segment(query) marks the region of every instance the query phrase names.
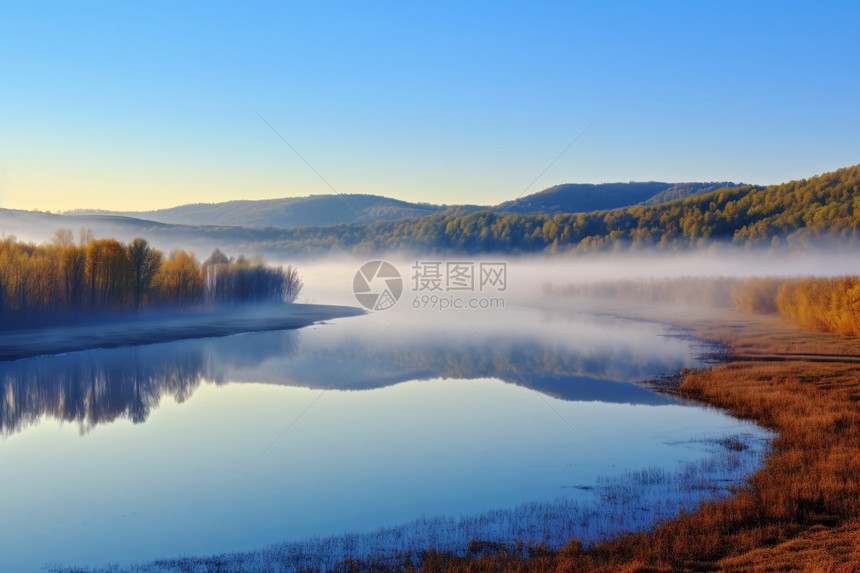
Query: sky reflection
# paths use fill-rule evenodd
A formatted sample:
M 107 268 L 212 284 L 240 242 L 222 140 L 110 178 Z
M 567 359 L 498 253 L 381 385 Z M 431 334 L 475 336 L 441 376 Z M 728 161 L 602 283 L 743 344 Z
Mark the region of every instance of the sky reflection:
M 671 468 L 704 455 L 695 441 L 756 429 L 713 410 L 678 403 L 629 382 L 699 364 L 697 343 L 656 324 L 533 309 L 510 309 L 464 321 L 453 316 L 420 321 L 380 313 L 289 331 L 84 352 L 0 364 L 2 395 L 0 457 L 0 555 L 22 571 L 50 562 L 99 564 L 248 549 L 284 540 L 392 526 L 424 515 L 467 515 L 522 503 L 568 496 L 602 476 L 653 465 Z

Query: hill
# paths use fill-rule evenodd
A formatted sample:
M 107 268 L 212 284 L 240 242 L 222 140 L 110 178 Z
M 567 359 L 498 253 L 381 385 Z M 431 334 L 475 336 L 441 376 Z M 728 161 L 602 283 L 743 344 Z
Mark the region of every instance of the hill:
M 127 216 L 102 213 L 84 214 L 58 214 L 47 212 L 0 208 L 0 233 L 3 237 L 14 236 L 22 240 L 40 243 L 48 240 L 59 229 L 63 228 L 73 230 L 76 235 L 80 228 L 88 229 L 97 237 L 113 237 L 126 242 L 135 237 L 150 237 L 168 230 L 171 226 L 159 222 L 139 219 Z
M 128 212 L 77 210 L 66 214 L 80 216 L 122 216 L 168 224 L 232 226 L 259 228 L 290 228 L 369 223 L 443 213 L 466 213 L 482 210 L 505 213 L 534 214 L 551 214 L 593 211 L 634 205 L 646 202 L 674 199 L 712 190 L 719 187 L 738 186 L 733 183 L 688 183 L 632 182 L 628 183 L 586 184 L 565 184 L 552 187 L 538 193 L 494 206 L 461 205 L 452 207 L 425 203 L 415 203 L 374 195 L 342 194 L 317 195 L 265 200 L 241 200 L 218 203 L 199 203 L 152 211 Z
M 292 228 L 311 226 L 324 226 L 345 223 L 368 223 L 380 220 L 389 220 L 426 215 L 446 210 L 446 206 L 407 202 L 375 195 L 343 194 L 331 194 L 264 200 L 238 200 L 219 203 L 199 203 L 152 211 L 132 212 L 120 212 L 79 210 L 68 213 L 75 215 L 104 215 L 125 216 L 171 224 L 194 225 L 221 225 L 263 228 L 269 227 Z
M 641 203 L 647 205 L 652 205 L 708 193 L 719 189 L 739 187 L 744 185 L 730 182 L 719 182 L 715 183 L 682 183 L 674 184 Z
M 720 244 L 743 246 L 803 245 L 835 240 L 842 245 L 854 245 L 858 240 L 857 229 L 860 224 L 860 165 L 806 179 L 765 187 L 749 186 L 724 188 L 668 202 L 592 212 L 543 214 L 507 214 L 490 210 L 448 209 L 421 216 L 371 222 L 295 228 L 257 228 L 221 225 L 188 225 L 168 224 L 133 218 L 104 215 L 57 215 L 0 209 L 0 229 L 26 239 L 45 241 L 56 228 L 92 227 L 97 236 L 111 236 L 125 241 L 140 235 L 165 251 L 180 246 L 204 254 L 216 247 L 234 249 L 251 254 L 316 254 L 332 252 L 370 253 L 393 250 L 483 253 L 508 253 L 586 251 L 648 247 L 679 249 Z M 41 231 L 41 239 L 30 233 Z M 670 192 L 687 192 L 677 187 Z
M 653 204 L 686 197 L 711 191 L 720 188 L 741 186 L 736 183 L 727 182 L 717 183 L 669 183 L 653 182 L 640 182 L 591 184 L 564 184 L 555 186 L 525 197 L 502 203 L 488 210 L 497 212 L 523 214 L 543 214 L 578 213 L 620 208 L 641 204 Z
M 655 205 L 642 205 L 588 213 L 521 215 L 482 211 L 464 214 L 439 213 L 423 217 L 396 221 L 381 221 L 368 225 L 345 225 L 329 228 L 307 229 L 291 238 L 270 244 L 272 248 L 308 251 L 322 247 L 364 252 L 404 249 L 473 252 L 587 251 L 644 247 L 676 249 L 705 246 L 715 243 L 743 246 L 803 245 L 835 240 L 844 245 L 855 245 L 860 221 L 860 169 L 859 165 L 810 178 L 766 187 L 750 186 L 727 188 Z

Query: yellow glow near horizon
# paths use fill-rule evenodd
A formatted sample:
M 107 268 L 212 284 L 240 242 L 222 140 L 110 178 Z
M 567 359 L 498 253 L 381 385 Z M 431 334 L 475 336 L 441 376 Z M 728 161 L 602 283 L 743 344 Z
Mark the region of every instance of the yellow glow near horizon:
M 468 202 L 491 205 L 515 198 L 518 190 L 514 186 L 504 189 L 495 188 L 491 181 L 481 180 L 480 174 L 471 174 L 454 183 L 448 174 L 434 174 L 415 182 L 414 186 L 406 189 L 398 180 L 369 177 L 363 180 L 353 179 L 349 173 L 338 172 L 325 175 L 335 188 L 331 188 L 309 169 L 296 169 L 287 173 L 275 171 L 217 168 L 190 163 L 181 167 L 152 163 L 144 166 L 115 163 L 101 167 L 91 164 L 65 161 L 50 161 L 51 169 L 38 169 L 31 166 L 16 165 L 15 169 L 0 169 L 0 208 L 62 212 L 80 209 L 92 209 L 114 211 L 149 211 L 195 203 L 215 203 L 237 200 L 258 200 L 338 193 L 381 195 L 406 201 L 442 204 L 458 204 L 466 202 L 463 191 L 469 189 Z

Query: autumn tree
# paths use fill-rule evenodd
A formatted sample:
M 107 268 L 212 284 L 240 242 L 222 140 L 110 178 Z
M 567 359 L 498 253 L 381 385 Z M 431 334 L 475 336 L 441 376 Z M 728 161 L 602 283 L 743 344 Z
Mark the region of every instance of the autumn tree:
M 294 300 L 301 288 L 301 280 L 294 268 L 269 267 L 259 257 L 252 260 L 241 257 L 234 261 L 217 250 L 202 266 L 189 252 L 177 251 L 168 260 L 145 240 L 137 237 L 127 245 L 113 239 L 90 240 L 84 245 L 75 245 L 71 231 L 59 230 L 48 243 L 39 246 L 20 242 L 13 236 L 0 240 L 0 325 L 30 325 L 55 321 L 72 315 L 138 310 L 147 305 L 170 309 L 198 308 L 204 300 L 213 304 L 229 304 L 253 302 L 281 302 Z
M 42 311 L 58 312 L 63 310 L 63 302 L 57 295 L 62 291 L 61 287 L 62 283 L 60 264 L 61 250 L 54 245 L 46 248 L 35 250 L 30 258 L 25 280 L 25 287 L 28 297 L 29 311 L 37 312 Z
M 154 278 L 154 282 L 158 291 L 160 302 L 179 308 L 185 308 L 199 304 L 202 300 L 204 285 L 201 267 L 196 260 L 193 253 L 189 253 L 183 250 L 178 250 L 173 253 L 168 261 L 164 261 Z
M 163 256 L 161 252 L 149 246 L 148 242 L 141 238 L 134 238 L 126 249 L 131 269 L 131 276 L 134 292 L 134 308 L 136 312 L 140 309 L 141 299 L 151 288 L 153 280 L 162 264 Z
M 29 262 L 29 255 L 18 243 L 15 237 L 8 237 L 0 243 L 0 291 L 5 307 L 11 310 L 20 310 L 24 308 L 26 303 L 25 290 L 25 278 Z
M 98 239 L 90 242 L 86 251 L 86 268 L 90 283 L 90 303 L 93 308 L 106 309 L 117 309 L 121 307 L 128 283 L 131 277 L 131 267 L 126 250 L 122 244 L 113 239 Z
M 63 248 L 60 254 L 60 272 L 62 283 L 64 300 L 71 312 L 81 310 L 84 306 L 84 296 L 86 285 L 86 247 L 70 245 Z

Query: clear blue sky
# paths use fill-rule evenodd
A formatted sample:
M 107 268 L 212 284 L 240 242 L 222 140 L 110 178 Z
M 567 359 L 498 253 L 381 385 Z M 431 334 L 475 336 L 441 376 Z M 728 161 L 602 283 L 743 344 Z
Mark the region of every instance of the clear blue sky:
M 597 117 L 593 125 L 527 192 L 564 182 L 731 180 L 771 184 L 860 163 L 860 2 L 469 2 L 256 2 L 252 3 L 100 2 L 6 2 L 0 14 L 0 207 L 64 210 L 73 208 L 150 209 L 179 204 L 328 193 L 332 191 L 256 114 L 264 116 L 339 193 L 376 193 L 419 202 L 493 204 L 519 196 L 539 173 Z

